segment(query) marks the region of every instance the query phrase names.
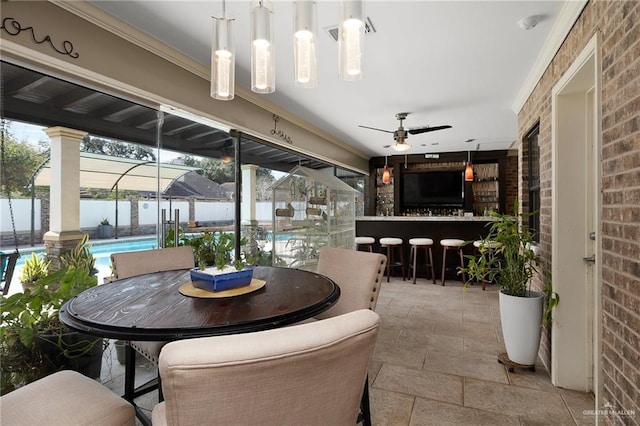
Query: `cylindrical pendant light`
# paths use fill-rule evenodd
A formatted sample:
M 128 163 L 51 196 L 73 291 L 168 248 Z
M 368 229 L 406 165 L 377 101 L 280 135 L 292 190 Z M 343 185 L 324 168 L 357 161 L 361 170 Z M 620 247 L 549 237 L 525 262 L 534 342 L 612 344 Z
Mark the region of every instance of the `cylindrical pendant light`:
M 251 20 L 252 18 L 251 33 L 251 91 L 264 94 L 275 92 L 275 62 L 274 43 L 272 19 L 272 10 L 267 1 L 253 1 L 252 5 Z
M 299 87 L 312 88 L 316 86 L 318 82 L 317 73 L 317 59 L 316 40 L 317 36 L 316 25 L 316 1 L 312 0 L 297 0 L 293 2 L 294 4 L 294 33 L 293 37 L 294 57 L 294 70 L 295 84 Z
M 365 25 L 364 4 L 364 0 L 341 0 L 341 17 L 339 27 L 339 59 L 340 75 L 343 80 L 350 81 L 361 80 L 363 76 L 362 63 Z
M 474 176 L 473 167 L 470 158 L 470 150 L 468 153 L 468 159 L 465 170 L 465 181 L 470 182 L 474 181 Z
M 223 0 L 223 10 L 221 16 L 213 18 L 211 57 L 211 80 L 210 93 L 211 97 L 220 100 L 233 100 L 235 91 L 235 50 L 233 32 L 233 19 L 227 18 L 226 13 L 225 3 Z

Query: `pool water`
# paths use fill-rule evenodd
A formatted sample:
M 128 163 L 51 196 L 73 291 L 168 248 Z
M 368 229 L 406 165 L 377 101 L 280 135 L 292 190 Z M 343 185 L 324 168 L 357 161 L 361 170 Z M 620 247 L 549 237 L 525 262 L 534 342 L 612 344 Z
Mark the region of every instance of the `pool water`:
M 110 257 L 111 253 L 134 251 L 153 249 L 158 247 L 156 236 L 151 237 L 141 237 L 113 240 L 99 241 L 95 242 L 89 241 L 90 251 L 96 260 L 95 267 L 97 270 L 98 283 L 103 283 L 105 277 L 111 276 L 111 264 Z M 19 279 L 22 273 L 22 269 L 26 258 L 30 257 L 32 252 L 39 253 L 44 253 L 44 247 L 28 248 L 19 250 L 21 255 L 16 264 L 9 291 L 9 295 L 23 290 Z

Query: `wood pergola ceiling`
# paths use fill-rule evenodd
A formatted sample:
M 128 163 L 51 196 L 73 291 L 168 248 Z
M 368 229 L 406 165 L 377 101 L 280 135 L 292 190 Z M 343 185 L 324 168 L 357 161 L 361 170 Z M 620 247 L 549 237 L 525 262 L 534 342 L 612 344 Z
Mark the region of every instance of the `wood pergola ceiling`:
M 157 110 L 49 76 L 2 61 L 0 70 L 2 89 L 2 117 L 9 119 L 44 126 L 62 126 L 84 131 L 94 136 L 135 143 L 155 148 L 157 144 L 156 138 Z M 233 154 L 233 139 L 227 132 L 171 114 L 165 114 L 162 130 L 162 149 L 199 156 L 215 158 Z M 286 172 L 299 165 L 314 169 L 326 168 L 330 165 L 243 134 L 241 138 L 241 160 L 243 164 L 252 164 L 271 169 Z

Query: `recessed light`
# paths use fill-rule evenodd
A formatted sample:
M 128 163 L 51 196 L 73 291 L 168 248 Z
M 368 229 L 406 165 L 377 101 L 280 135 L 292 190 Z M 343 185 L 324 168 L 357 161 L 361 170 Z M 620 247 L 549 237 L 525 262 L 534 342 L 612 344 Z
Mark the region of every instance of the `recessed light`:
M 476 140 L 475 138 L 468 138 L 470 139 L 466 139 L 465 142 L 468 143 L 472 142 Z
M 430 144 L 434 146 L 439 145 L 439 142 L 433 142 Z

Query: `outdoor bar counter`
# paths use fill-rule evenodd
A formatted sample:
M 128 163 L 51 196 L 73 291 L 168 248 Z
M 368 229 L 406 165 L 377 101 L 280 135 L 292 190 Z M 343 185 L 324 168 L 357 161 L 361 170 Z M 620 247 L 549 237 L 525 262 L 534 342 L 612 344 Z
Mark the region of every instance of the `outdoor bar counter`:
M 361 216 L 356 218 L 356 236 L 367 236 L 375 238 L 373 250 L 381 253 L 379 239 L 385 237 L 401 238 L 404 242 L 404 249 L 405 265 L 409 265 L 409 239 L 421 237 L 431 238 L 434 242 L 432 247 L 437 280 L 441 273 L 442 263 L 442 248 L 439 243 L 440 239 L 455 238 L 467 241 L 474 241 L 488 235 L 490 223 L 494 220 L 490 217 L 478 216 Z M 453 266 L 458 257 L 447 255 L 447 266 Z M 473 246 L 470 244 L 464 248 L 464 254 L 473 254 Z M 452 273 L 447 272 L 447 279 L 461 279 Z M 420 277 L 425 277 L 424 272 L 418 269 Z M 400 276 L 400 271 L 396 270 L 394 275 Z M 420 256 L 419 261 L 424 265 L 424 260 Z

